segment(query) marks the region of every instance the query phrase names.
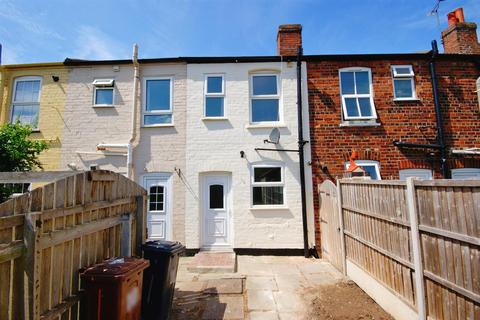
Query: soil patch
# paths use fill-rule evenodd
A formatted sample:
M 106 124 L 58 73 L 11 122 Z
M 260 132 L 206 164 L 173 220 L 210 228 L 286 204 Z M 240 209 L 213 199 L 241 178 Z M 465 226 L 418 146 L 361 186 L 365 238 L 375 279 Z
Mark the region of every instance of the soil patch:
M 308 319 L 332 320 L 341 319 L 360 320 L 358 319 L 393 320 L 393 318 L 387 313 L 372 299 L 354 283 L 351 280 L 346 282 L 339 282 L 335 284 L 327 286 L 319 286 L 305 290 L 305 300 L 308 307 Z

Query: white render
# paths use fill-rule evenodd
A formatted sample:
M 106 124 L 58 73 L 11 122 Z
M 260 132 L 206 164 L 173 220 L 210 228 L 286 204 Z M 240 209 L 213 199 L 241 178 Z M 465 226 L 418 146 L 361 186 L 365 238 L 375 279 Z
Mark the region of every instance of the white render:
M 255 151 L 256 147 L 275 148 L 274 144 L 264 144 L 273 126 L 249 126 L 249 82 L 251 72 L 263 72 L 278 73 L 280 81 L 280 103 L 284 121 L 279 127 L 281 134 L 280 143 L 277 148 L 298 149 L 296 64 L 281 62 L 258 63 L 244 63 L 189 64 L 181 63 L 141 63 L 138 109 L 137 116 L 138 142 L 133 148 L 133 179 L 142 186 L 147 177 L 171 178 L 167 184 L 173 188 L 168 196 L 172 204 L 169 222 L 169 240 L 179 240 L 191 249 L 202 248 L 203 189 L 200 180 L 206 176 L 227 175 L 230 192 L 228 208 L 231 212 L 229 248 L 264 248 L 268 249 L 303 248 L 303 237 L 298 153 Z M 75 66 L 70 68 L 64 119 L 65 126 L 62 144 L 62 169 L 68 169 L 72 163 L 79 170 L 87 170 L 92 163 L 104 169 L 126 174 L 126 155 L 103 155 L 95 149 L 98 144 L 127 144 L 130 138 L 133 97 L 133 65 L 121 64 L 119 70 L 112 65 Z M 173 81 L 173 125 L 158 127 L 141 127 L 143 80 L 151 77 L 171 77 Z M 256 164 L 281 164 L 284 168 L 285 187 L 285 208 L 251 209 L 251 165 Z M 204 109 L 204 86 L 205 74 L 223 74 L 225 83 L 225 120 L 202 120 Z M 94 79 L 115 79 L 114 107 L 93 107 Z M 310 248 L 314 246 L 314 224 L 311 168 L 308 164 L 310 160 L 310 146 L 306 143 L 305 150 L 308 227 Z M 306 67 L 303 63 L 303 107 L 304 139 L 309 141 L 309 126 Z M 245 158 L 240 158 L 240 150 L 245 152 Z
M 262 71 L 278 73 L 280 77 L 280 103 L 284 121 L 279 127 L 281 134 L 280 143 L 276 148 L 297 149 L 297 104 L 296 63 L 274 62 L 270 63 L 241 63 L 187 64 L 187 101 L 186 176 L 190 189 L 186 194 L 186 244 L 188 248 L 202 248 L 202 198 L 202 176 L 209 174 L 228 173 L 231 177 L 231 248 L 303 248 L 303 238 L 298 154 L 289 152 L 255 151 L 255 147 L 272 148 L 276 146 L 263 143 L 273 128 L 272 126 L 253 126 L 249 124 L 249 81 L 251 72 Z M 251 165 L 256 164 L 273 164 L 284 165 L 285 188 L 285 208 L 271 208 L 253 209 L 251 205 Z M 206 74 L 223 74 L 225 81 L 225 120 L 203 120 L 204 100 L 204 80 Z M 306 176 L 309 225 L 309 241 L 312 246 L 314 242 L 312 181 L 311 168 L 306 164 Z M 306 69 L 304 64 L 303 68 L 304 82 L 303 93 L 304 139 L 309 140 L 308 102 L 306 92 Z M 305 162 L 310 162 L 310 149 L 307 143 L 305 153 Z M 240 158 L 240 151 L 245 151 L 245 158 Z

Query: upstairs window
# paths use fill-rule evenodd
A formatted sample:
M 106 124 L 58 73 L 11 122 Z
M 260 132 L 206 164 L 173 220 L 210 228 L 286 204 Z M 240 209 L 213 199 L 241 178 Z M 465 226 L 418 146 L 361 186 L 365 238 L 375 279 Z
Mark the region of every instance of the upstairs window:
M 143 126 L 156 126 L 169 125 L 173 123 L 172 108 L 172 78 L 150 78 L 145 80 L 144 85 L 144 91 L 143 122 Z
M 348 68 L 340 70 L 340 79 L 341 101 L 343 113 L 343 120 L 354 120 L 375 119 L 377 118 L 374 106 L 372 89 L 371 70 L 368 68 Z
M 94 106 L 97 107 L 105 107 L 105 106 L 109 107 L 114 105 L 114 79 L 97 79 L 93 81 L 94 91 Z
M 280 122 L 280 115 L 279 104 L 280 96 L 278 86 L 278 75 L 272 75 L 262 74 L 260 75 L 251 75 L 251 86 L 250 90 L 251 98 L 251 108 L 250 112 L 251 116 L 251 123 L 274 122 Z
M 283 170 L 281 166 L 253 166 L 252 189 L 252 196 L 253 200 L 252 203 L 254 206 L 275 205 L 284 205 L 284 193 Z
M 205 105 L 204 116 L 210 118 L 220 117 L 224 117 L 224 79 L 223 75 L 207 75 L 205 78 Z
M 19 121 L 21 124 L 28 125 L 33 129 L 38 129 L 39 117 L 39 104 L 41 85 L 41 77 L 32 77 L 27 77 L 17 78 L 14 82 L 14 86 L 12 98 L 11 115 L 11 122 Z
M 478 100 L 479 106 L 480 108 L 480 77 L 479 77 L 476 82 L 476 91 L 478 96 Z
M 378 161 L 364 160 L 355 160 L 355 163 L 361 167 L 362 169 L 366 171 L 372 180 L 381 180 L 381 178 L 379 168 L 379 163 Z M 345 167 L 348 171 L 350 164 L 350 162 L 345 162 Z
M 414 80 L 414 74 L 413 69 L 411 65 L 396 65 L 391 67 L 393 80 L 394 92 L 394 96 L 395 100 L 409 100 L 416 99 L 416 96 Z

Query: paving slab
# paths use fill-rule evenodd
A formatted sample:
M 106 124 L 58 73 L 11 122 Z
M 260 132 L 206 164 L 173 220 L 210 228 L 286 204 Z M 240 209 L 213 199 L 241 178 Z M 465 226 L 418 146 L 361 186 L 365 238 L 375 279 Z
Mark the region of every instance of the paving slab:
M 236 296 L 223 296 L 221 295 L 214 299 L 210 299 L 207 301 L 205 309 L 202 315 L 202 319 L 245 319 L 244 307 L 244 303 L 243 296 L 240 295 Z
M 274 277 L 272 276 L 249 276 L 246 280 L 246 289 L 249 290 L 268 290 L 277 291 L 278 289 L 277 284 Z
M 309 274 L 304 274 L 304 276 L 309 286 L 322 285 L 330 285 L 334 284 L 339 281 L 333 277 L 331 273 L 327 272 L 323 272 L 319 273 Z
M 302 275 L 275 275 L 275 279 L 277 286 L 279 290 L 294 290 L 303 288 L 308 286 L 307 282 L 304 276 Z
M 277 263 L 279 264 L 274 264 L 271 266 L 273 274 L 278 275 L 300 275 L 300 271 L 296 264 L 290 263 Z
M 279 318 L 278 313 L 274 311 L 252 311 L 251 313 L 250 311 L 249 318 L 251 320 L 278 320 Z M 292 319 L 296 319 L 294 318 L 289 318 Z
M 272 291 L 268 290 L 247 290 L 248 310 L 254 310 L 275 311 L 276 309 L 274 299 Z
M 297 312 L 303 310 L 304 308 L 300 295 L 290 290 L 291 291 L 283 291 L 273 292 L 274 298 L 278 312 Z
M 187 266 L 187 270 L 190 272 L 201 273 L 230 273 L 236 271 L 236 254 L 232 252 L 216 252 L 202 251 L 197 253 Z
M 204 291 L 205 293 L 216 294 L 243 294 L 243 279 L 213 279 L 207 281 Z
M 272 269 L 271 264 L 262 263 L 258 263 L 254 262 L 256 263 L 239 263 L 238 268 L 238 273 L 243 274 L 248 276 L 253 275 L 267 275 L 267 276 L 272 274 Z

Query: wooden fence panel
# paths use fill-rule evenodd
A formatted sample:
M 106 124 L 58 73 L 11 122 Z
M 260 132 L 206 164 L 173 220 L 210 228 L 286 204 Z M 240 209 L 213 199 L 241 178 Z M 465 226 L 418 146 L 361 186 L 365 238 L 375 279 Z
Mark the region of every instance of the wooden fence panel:
M 122 251 L 131 255 L 131 251 L 121 249 L 127 244 L 121 242 L 121 236 L 124 232 L 132 242 L 127 245 L 128 248 L 138 248 L 146 238 L 135 236 L 137 232 L 136 220 L 145 221 L 145 191 L 135 183 L 117 174 L 105 170 L 75 174 L 33 190 L 29 193 L 0 204 L 0 319 L 79 319 L 79 291 L 80 287 L 79 270 L 108 258 L 121 255 Z M 122 230 L 122 222 L 128 217 L 132 224 L 123 225 L 129 230 Z
M 426 316 L 430 319 L 480 319 L 480 181 L 435 180 L 431 181 L 412 180 L 408 186 L 405 182 L 395 181 L 341 180 L 339 186 L 342 197 L 341 205 L 344 222 L 344 233 L 347 259 L 368 273 L 417 311 L 425 309 Z M 415 262 L 412 249 L 415 242 L 418 254 Z M 417 290 L 425 290 L 423 300 L 421 295 L 417 298 Z M 421 272 L 421 277 L 415 282 L 416 272 Z M 421 319 L 423 311 L 419 313 Z

